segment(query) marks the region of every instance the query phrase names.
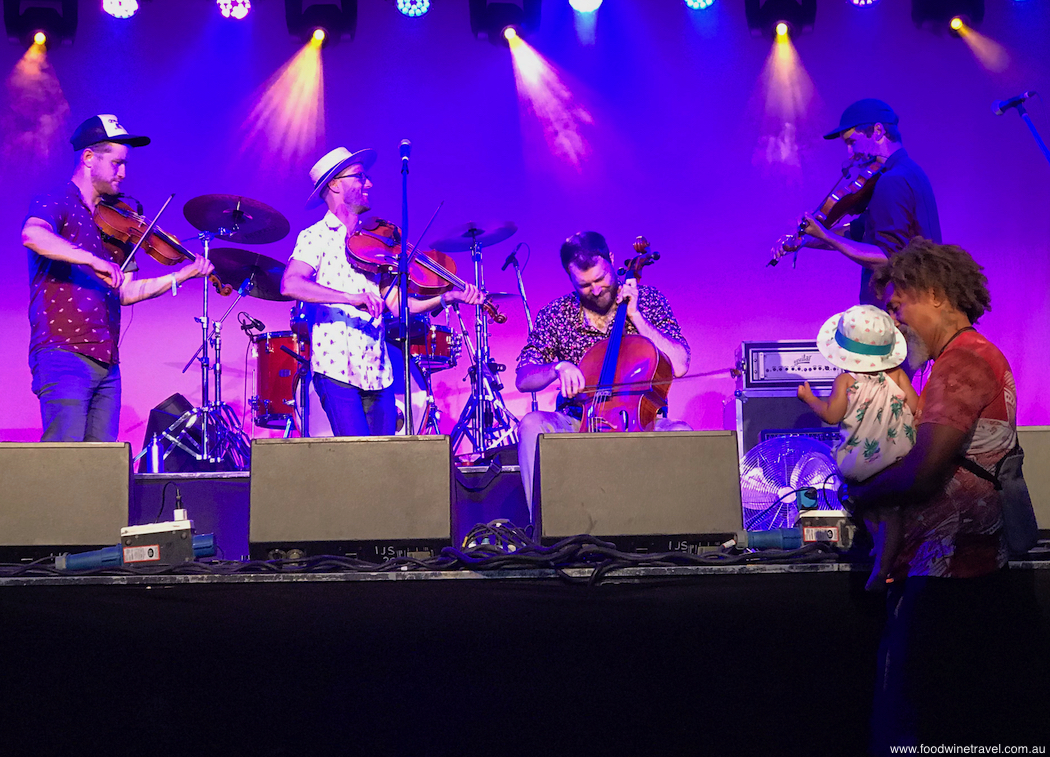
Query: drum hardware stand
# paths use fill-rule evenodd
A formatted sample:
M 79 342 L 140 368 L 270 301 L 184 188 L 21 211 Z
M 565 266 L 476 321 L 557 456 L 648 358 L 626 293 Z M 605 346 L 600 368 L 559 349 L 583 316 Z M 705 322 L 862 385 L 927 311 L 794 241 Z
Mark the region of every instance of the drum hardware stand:
M 514 267 L 518 287 L 522 300 L 527 323 L 528 335 L 530 338 L 534 329 L 534 325 L 527 299 L 525 287 L 520 266 L 516 256 L 517 251 L 526 243 L 518 243 L 503 266 L 504 271 L 509 264 Z M 530 392 L 531 398 L 531 410 L 534 412 L 538 411 L 537 391 Z
M 472 391 L 452 432 L 451 439 L 452 450 L 456 450 L 464 437 L 470 439 L 475 455 L 480 457 L 492 447 L 517 441 L 517 418 L 511 414 L 501 395 L 502 384 L 497 375 L 506 368 L 495 362 L 490 355 L 487 316 L 481 304 L 475 306 L 475 328 L 476 350 L 472 350 L 467 332 L 463 324 L 457 303 L 455 307 L 469 352 L 473 352 L 471 365 L 468 369 Z M 475 271 L 475 284 L 481 293 L 485 293 L 482 248 L 474 235 L 470 249 Z
M 231 407 L 221 400 L 221 324 L 244 295 L 251 289 L 253 282 L 249 278 L 238 291 L 238 296 L 220 320 L 212 321 L 208 315 L 208 281 L 203 288 L 203 314 L 195 319 L 202 325 L 202 345 L 183 369 L 184 374 L 196 359 L 200 361 L 202 381 L 201 407 L 188 410 L 163 433 L 164 438 L 193 456 L 196 460 L 218 465 L 228 458 L 235 470 L 247 470 L 250 454 L 250 441 L 241 429 L 241 425 Z M 201 232 L 199 236 L 203 244 L 205 261 L 209 258 L 211 240 L 217 235 L 210 232 Z M 189 433 L 202 417 L 200 424 L 201 440 L 199 446 Z M 215 400 L 210 402 L 209 375 L 214 370 Z M 214 346 L 215 361 L 212 367 L 209 346 Z M 219 234 L 226 234 L 228 230 L 222 229 Z M 163 456 L 170 454 L 171 446 Z

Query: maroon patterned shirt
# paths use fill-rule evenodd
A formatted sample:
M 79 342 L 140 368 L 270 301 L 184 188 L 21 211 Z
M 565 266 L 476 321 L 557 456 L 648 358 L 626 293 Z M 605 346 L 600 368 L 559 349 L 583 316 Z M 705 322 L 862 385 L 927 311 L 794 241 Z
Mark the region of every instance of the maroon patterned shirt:
M 120 326 L 120 298 L 118 292 L 105 284 L 89 267 L 46 258 L 27 248 L 30 284 L 29 318 L 31 329 L 30 354 L 45 348 L 60 348 L 87 356 L 106 364 L 117 363 Z M 100 232 L 76 185 L 70 181 L 63 189 L 33 198 L 26 219 L 36 218 L 47 222 L 55 233 L 73 244 L 103 259 L 119 264 L 121 260 L 103 246 Z M 133 260 L 126 270 L 131 271 L 137 268 Z
M 608 332 L 599 331 L 593 328 L 585 318 L 579 296 L 575 291 L 550 303 L 538 312 L 534 329 L 517 359 L 518 368 L 534 365 L 540 365 L 564 360 L 578 366 L 588 349 L 609 336 Z M 666 298 L 655 288 L 639 284 L 638 308 L 642 316 L 668 339 L 680 343 L 689 353 L 689 346 Z M 625 325 L 625 334 L 638 334 L 637 329 L 628 318 Z M 563 403 L 559 396 L 558 405 L 560 409 Z M 620 306 L 614 303 L 613 312 Z

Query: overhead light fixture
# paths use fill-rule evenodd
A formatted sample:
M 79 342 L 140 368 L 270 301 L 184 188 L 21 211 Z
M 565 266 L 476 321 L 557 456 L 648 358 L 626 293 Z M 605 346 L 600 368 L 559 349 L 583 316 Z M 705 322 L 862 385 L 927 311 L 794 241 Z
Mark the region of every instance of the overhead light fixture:
M 789 35 L 796 36 L 802 32 L 812 30 L 815 22 L 816 10 L 816 0 L 744 0 L 748 26 L 754 36 L 772 37 Z
M 706 9 L 712 5 L 714 0 L 685 0 L 685 3 L 688 8 L 692 10 L 702 10 Z
M 9 39 L 27 47 L 32 44 L 42 44 L 50 48 L 59 43 L 72 43 L 77 28 L 78 18 L 78 0 L 3 0 L 4 24 Z M 44 43 L 37 43 L 34 39 L 39 32 L 45 35 Z
M 216 0 L 220 12 L 224 18 L 232 18 L 238 20 L 242 20 L 248 15 L 251 10 L 251 0 Z
M 951 28 L 955 31 L 959 30 L 949 26 L 954 18 L 959 18 L 962 25 L 973 27 L 983 21 L 985 10 L 985 0 L 912 0 L 912 20 L 917 26 L 939 30 Z
M 514 36 L 524 37 L 538 29 L 540 22 L 540 12 L 541 0 L 523 0 L 519 3 L 505 2 L 488 2 L 488 0 L 469 0 L 469 7 L 471 30 L 477 38 L 484 37 L 494 44 L 505 46 L 509 44 L 508 30 L 512 31 Z
M 865 7 L 870 6 L 876 4 L 879 0 L 850 0 L 851 4 L 858 7 Z
M 419 17 L 424 15 L 430 10 L 431 0 L 397 0 L 397 8 L 399 12 L 406 16 L 413 17 Z
M 572 9 L 578 13 L 594 13 L 599 9 L 602 3 L 602 0 L 569 0 L 569 4 Z
M 102 5 L 104 12 L 116 18 L 124 19 L 129 18 L 135 15 L 139 9 L 139 4 L 138 0 L 103 0 Z
M 353 39 L 356 33 L 357 19 L 357 0 L 341 0 L 338 4 L 331 2 L 319 3 L 308 0 L 285 0 L 286 10 L 286 22 L 290 34 L 298 38 L 305 44 L 312 41 L 327 45 L 336 44 L 344 35 Z M 319 30 L 324 34 L 320 41 L 314 35 Z

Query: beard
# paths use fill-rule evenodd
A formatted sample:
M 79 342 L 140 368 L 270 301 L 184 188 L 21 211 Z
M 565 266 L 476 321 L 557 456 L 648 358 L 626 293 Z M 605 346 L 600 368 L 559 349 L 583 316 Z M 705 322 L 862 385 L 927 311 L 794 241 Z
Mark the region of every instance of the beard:
M 920 367 L 930 359 L 930 351 L 925 343 L 918 333 L 904 325 L 900 325 L 900 329 L 905 337 L 908 346 L 907 359 L 908 365 L 913 371 L 917 371 Z
M 608 314 L 616 300 L 617 292 L 612 289 L 605 291 L 599 298 L 587 297 L 581 298 L 584 305 L 590 311 L 603 316 Z

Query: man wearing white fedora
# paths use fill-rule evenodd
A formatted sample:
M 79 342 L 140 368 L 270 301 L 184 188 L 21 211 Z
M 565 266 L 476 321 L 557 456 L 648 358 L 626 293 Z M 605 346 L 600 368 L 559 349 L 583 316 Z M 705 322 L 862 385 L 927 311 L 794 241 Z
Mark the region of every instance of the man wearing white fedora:
M 307 202 L 307 209 L 325 204 L 327 211 L 322 219 L 301 232 L 280 285 L 283 295 L 314 305 L 312 318 L 311 357 L 315 388 L 336 436 L 392 435 L 396 429 L 396 412 L 393 387 L 393 368 L 384 342 L 383 311 L 398 312 L 400 291 L 378 275 L 365 273 L 349 263 L 346 248 L 347 235 L 357 228 L 362 215 L 370 209 L 368 191 L 373 185 L 366 172 L 376 160 L 375 150 L 365 149 L 352 152 L 341 146 L 324 155 L 309 172 L 313 187 Z M 466 289 L 447 292 L 439 297 L 411 300 L 408 307 L 412 313 L 425 312 L 456 302 L 476 304 L 482 300 L 477 289 L 469 284 Z

